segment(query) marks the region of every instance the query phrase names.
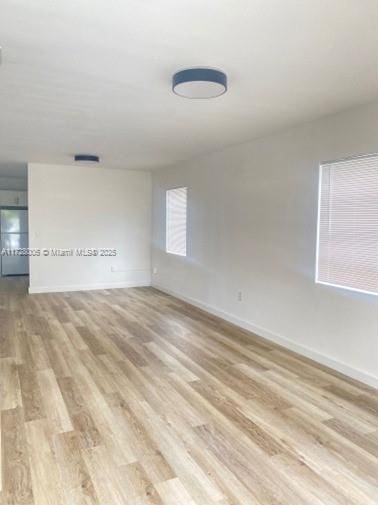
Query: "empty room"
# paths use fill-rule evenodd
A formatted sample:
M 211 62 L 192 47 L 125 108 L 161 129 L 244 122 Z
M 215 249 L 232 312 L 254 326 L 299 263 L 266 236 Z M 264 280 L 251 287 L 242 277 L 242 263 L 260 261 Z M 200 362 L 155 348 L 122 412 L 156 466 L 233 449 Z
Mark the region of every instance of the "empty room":
M 367 0 L 1 0 L 0 13 L 0 504 L 12 505 L 378 505 L 378 1 Z

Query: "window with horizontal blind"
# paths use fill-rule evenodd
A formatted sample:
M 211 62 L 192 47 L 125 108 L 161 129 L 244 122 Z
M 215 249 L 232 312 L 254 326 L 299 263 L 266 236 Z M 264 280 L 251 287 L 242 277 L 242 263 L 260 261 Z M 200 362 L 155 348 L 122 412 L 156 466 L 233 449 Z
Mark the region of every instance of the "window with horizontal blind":
M 316 282 L 377 295 L 378 291 L 378 154 L 364 157 L 326 163 L 320 166 L 317 251 Z
M 182 256 L 186 256 L 187 219 L 187 187 L 181 187 L 179 188 L 171 189 L 166 191 L 166 252 Z

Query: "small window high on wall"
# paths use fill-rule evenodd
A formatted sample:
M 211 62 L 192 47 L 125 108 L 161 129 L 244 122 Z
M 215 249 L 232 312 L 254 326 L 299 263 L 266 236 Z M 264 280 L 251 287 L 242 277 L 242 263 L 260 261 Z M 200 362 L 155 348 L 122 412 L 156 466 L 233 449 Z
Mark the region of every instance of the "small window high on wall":
M 318 224 L 316 282 L 378 295 L 378 154 L 346 160 L 324 163 L 320 168 Z
M 187 219 L 187 187 L 181 187 L 179 188 L 171 189 L 166 191 L 166 252 L 182 256 L 186 256 Z

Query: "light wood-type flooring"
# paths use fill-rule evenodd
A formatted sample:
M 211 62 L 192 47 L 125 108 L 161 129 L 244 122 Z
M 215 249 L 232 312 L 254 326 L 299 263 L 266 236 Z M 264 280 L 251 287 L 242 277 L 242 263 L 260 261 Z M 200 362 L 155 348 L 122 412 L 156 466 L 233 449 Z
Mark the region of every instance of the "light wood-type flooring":
M 1 468 L 1 503 L 8 505 L 96 505 L 164 505 L 378 505 L 378 399 L 376 391 L 287 351 L 151 288 L 136 288 L 75 293 L 27 295 L 19 289 L 0 290 Z

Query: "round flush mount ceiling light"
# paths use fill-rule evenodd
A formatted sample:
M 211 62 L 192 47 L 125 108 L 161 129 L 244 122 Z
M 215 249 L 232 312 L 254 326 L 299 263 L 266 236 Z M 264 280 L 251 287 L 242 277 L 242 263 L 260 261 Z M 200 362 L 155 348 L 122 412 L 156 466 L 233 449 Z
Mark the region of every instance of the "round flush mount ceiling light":
M 193 68 L 180 71 L 174 74 L 172 81 L 172 89 L 174 93 L 182 97 L 196 99 L 205 99 L 214 98 L 224 94 L 227 90 L 227 75 L 222 71 L 209 68 Z
M 85 154 L 78 154 L 74 156 L 75 163 L 76 162 L 86 163 L 90 164 L 93 163 L 97 163 L 100 161 L 99 156 L 95 155 Z

